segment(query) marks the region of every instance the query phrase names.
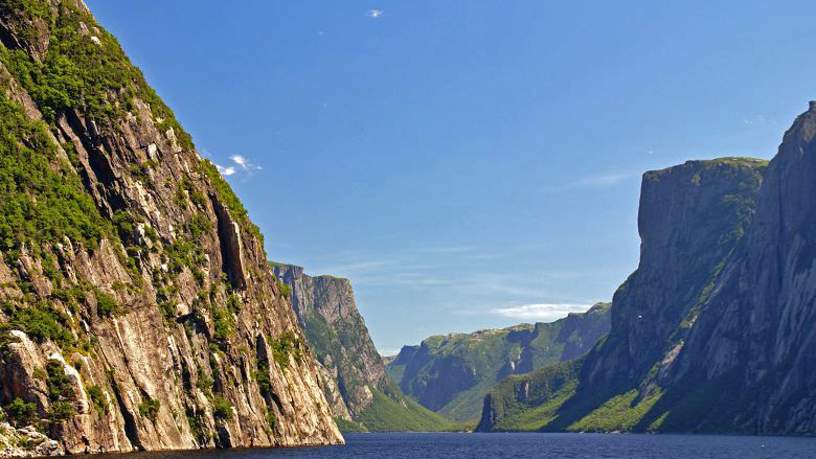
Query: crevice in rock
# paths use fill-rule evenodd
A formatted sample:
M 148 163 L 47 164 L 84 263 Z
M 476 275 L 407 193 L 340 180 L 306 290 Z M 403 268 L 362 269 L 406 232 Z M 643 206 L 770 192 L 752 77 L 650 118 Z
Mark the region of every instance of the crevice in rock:
M 230 433 L 226 426 L 222 424 L 217 427 L 218 438 L 217 443 L 217 447 L 222 448 L 232 448 L 233 446 Z
M 91 177 L 89 171 L 79 171 L 87 190 L 93 195 L 99 197 L 104 195 L 105 199 L 101 200 L 107 204 L 108 209 L 103 204 L 102 209 L 114 211 L 126 208 L 125 200 L 117 193 L 115 184 L 117 177 L 114 167 L 110 160 L 94 143 L 91 138 L 92 134 L 75 112 L 69 110 L 64 117 L 65 123 L 59 123 L 62 134 L 69 139 L 74 138 L 80 142 L 87 155 L 87 166 L 95 176 Z M 68 128 L 72 132 L 67 132 Z
M 111 387 L 115 397 L 121 414 L 125 424 L 125 434 L 132 445 L 139 450 L 143 450 L 145 449 L 139 437 L 135 418 L 131 412 L 127 408 L 121 395 L 119 387 L 115 380 L 111 379 Z
M 259 368 L 266 368 L 267 372 L 271 371 L 271 365 L 268 353 L 266 340 L 263 335 L 259 334 L 256 339 L 256 352 Z M 267 406 L 270 410 L 274 407 L 278 412 L 282 412 L 283 405 L 279 396 L 271 388 L 267 391 L 263 391 L 261 388 L 261 394 Z
M 18 41 L 14 35 L 9 32 L 8 28 L 5 24 L 5 20 L 0 20 L 0 42 L 7 48 L 11 50 L 16 49 L 22 48 L 22 44 Z
M 233 220 L 229 212 L 215 195 L 211 195 L 210 198 L 217 217 L 217 221 L 218 233 L 222 257 L 222 269 L 228 275 L 232 288 L 237 289 L 245 289 L 247 286 L 247 276 L 244 265 L 240 231 L 238 224 Z

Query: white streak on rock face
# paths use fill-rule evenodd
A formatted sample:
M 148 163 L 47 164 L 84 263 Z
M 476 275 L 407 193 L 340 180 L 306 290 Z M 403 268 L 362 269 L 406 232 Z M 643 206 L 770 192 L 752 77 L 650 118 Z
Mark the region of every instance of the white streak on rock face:
M 85 414 L 89 413 L 89 405 L 88 400 L 80 374 L 74 367 L 66 362 L 62 354 L 55 352 L 49 356 L 49 360 L 54 360 L 59 362 L 62 364 L 64 372 L 70 381 L 77 398 L 75 406 L 78 414 Z
M 158 154 L 157 156 L 158 149 L 157 145 L 154 143 L 152 143 L 148 145 L 148 150 L 147 148 L 149 158 L 153 161 L 157 161 L 158 159 Z
M 173 153 L 179 153 L 183 151 L 179 144 L 173 128 L 169 128 L 165 133 L 165 135 L 170 142 Z

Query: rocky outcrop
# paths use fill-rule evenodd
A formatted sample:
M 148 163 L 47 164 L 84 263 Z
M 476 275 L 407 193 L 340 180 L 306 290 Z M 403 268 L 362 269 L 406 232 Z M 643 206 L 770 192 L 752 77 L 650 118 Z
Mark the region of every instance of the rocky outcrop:
M 336 412 L 341 415 L 346 411 L 352 415 L 360 414 L 373 402 L 373 389 L 385 387 L 386 375 L 382 360 L 371 339 L 363 318 L 357 308 L 350 280 L 326 275 L 313 277 L 304 274 L 302 267 L 272 263 L 273 270 L 276 276 L 291 288 L 292 305 L 312 347 L 322 364 L 337 383 L 345 407 L 338 406 L 340 401 L 335 399 Z M 327 395 L 332 395 L 333 389 L 329 384 Z
M 0 377 L 0 402 L 12 427 L 7 448 L 30 445 L 32 454 L 113 452 L 220 447 L 318 445 L 343 442 L 320 386 L 319 366 L 309 350 L 290 303 L 270 271 L 260 235 L 241 204 L 210 162 L 201 158 L 175 118 L 124 55 L 116 40 L 99 26 L 79 0 L 23 0 L 0 4 L 0 265 Z M 33 440 L 33 429 L 46 437 Z M 25 454 L 12 448 L 9 454 Z
M 25 427 L 17 429 L 5 421 L 0 424 L 0 457 L 38 457 L 64 455 L 65 451 L 58 442 L 49 438 L 31 426 Z
M 278 279 L 291 290 L 292 305 L 311 345 L 323 368 L 324 394 L 332 406 L 335 417 L 353 422 L 344 426 L 372 430 L 400 431 L 405 430 L 438 430 L 451 428 L 444 419 L 407 400 L 385 371 L 385 366 L 371 339 L 362 316 L 357 308 L 350 280 L 327 275 L 311 276 L 305 274 L 302 267 L 277 263 L 272 263 L 273 270 Z
M 548 365 L 581 357 L 609 332 L 611 303 L 598 303 L 585 313 L 574 313 L 565 318 L 549 323 L 523 324 L 508 328 L 477 331 L 473 333 L 430 337 L 417 346 L 406 346 L 388 365 L 389 372 L 405 393 L 413 397 L 426 407 L 459 421 L 473 421 L 480 416 L 484 397 L 493 386 L 510 375 L 528 373 Z

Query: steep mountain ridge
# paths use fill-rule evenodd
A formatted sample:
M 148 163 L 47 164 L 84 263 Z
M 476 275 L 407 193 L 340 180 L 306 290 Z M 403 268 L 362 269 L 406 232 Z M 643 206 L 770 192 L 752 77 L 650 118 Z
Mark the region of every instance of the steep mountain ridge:
M 725 158 L 711 161 L 690 161 L 682 165 L 645 173 L 642 184 L 638 225 L 641 242 L 641 256 L 638 268 L 615 293 L 613 300 L 616 307 L 612 315 L 612 328 L 604 344 L 605 352 L 588 355 L 585 371 L 590 384 L 608 386 L 638 382 L 651 370 L 656 360 L 662 358 L 673 345 L 683 339 L 682 329 L 692 323 L 700 305 L 710 293 L 706 291 L 718 277 L 726 261 L 737 248 L 755 211 L 757 194 L 767 162 L 743 158 Z
M 692 381 L 712 396 L 709 401 L 717 405 L 718 410 L 700 413 L 703 424 L 740 432 L 816 435 L 816 376 L 813 357 L 816 350 L 816 271 L 816 111 L 816 102 L 810 102 L 809 110 L 797 118 L 785 135 L 778 152 L 769 165 L 759 197 L 756 215 L 739 253 L 724 269 L 711 297 L 702 308 L 698 320 L 663 383 L 677 388 Z M 721 387 L 729 387 L 728 393 L 721 393 Z
M 360 415 L 373 401 L 373 390 L 384 386 L 386 375 L 382 361 L 370 337 L 364 321 L 357 308 L 351 283 L 346 279 L 329 276 L 307 276 L 302 267 L 272 262 L 273 274 L 290 288 L 292 305 L 309 341 L 323 367 L 331 372 L 332 379 L 339 388 L 329 399 L 337 416 L 351 421 L 351 415 Z
M 53 454 L 243 446 L 289 446 L 343 442 L 318 383 L 318 367 L 307 346 L 292 309 L 269 269 L 260 233 L 248 219 L 246 211 L 211 163 L 197 155 L 191 140 L 109 33 L 102 29 L 79 0 L 10 0 L 0 4 L 0 320 L 0 400 L 9 423 L 0 436 L 8 454 Z M 21 441 L 29 424 L 54 440 Z
M 712 410 L 693 384 L 685 395 L 666 380 L 690 335 L 694 334 L 700 319 L 734 259 L 739 257 L 755 215 L 767 161 L 742 158 L 725 158 L 711 161 L 691 161 L 679 166 L 644 174 L 638 223 L 641 240 L 641 259 L 638 268 L 614 294 L 611 332 L 586 357 L 573 363 L 544 369 L 532 374 L 506 380 L 485 398 L 479 430 L 568 430 L 581 431 L 650 430 L 719 430 L 698 421 L 705 416 L 700 410 Z
M 598 303 L 585 313 L 575 314 L 551 323 L 523 324 L 507 328 L 430 337 L 417 346 L 405 346 L 388 365 L 388 371 L 403 391 L 417 400 L 424 406 L 460 422 L 472 422 L 480 417 L 483 397 L 498 382 L 509 375 L 527 373 L 554 363 L 579 358 L 609 331 L 611 303 Z
M 292 305 L 322 368 L 324 392 L 331 405 L 335 417 L 341 420 L 341 427 L 348 430 L 405 431 L 430 431 L 455 429 L 453 425 L 441 416 L 426 409 L 404 396 L 386 372 L 384 364 L 371 339 L 363 318 L 357 308 L 351 282 L 347 279 L 327 275 L 319 276 L 306 276 L 302 267 L 277 263 L 272 263 L 274 274 L 291 289 Z

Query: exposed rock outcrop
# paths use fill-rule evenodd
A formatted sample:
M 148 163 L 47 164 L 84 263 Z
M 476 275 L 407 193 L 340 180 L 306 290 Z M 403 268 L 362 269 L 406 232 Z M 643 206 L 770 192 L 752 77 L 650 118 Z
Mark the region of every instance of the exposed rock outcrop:
M 343 442 L 319 383 L 319 366 L 309 350 L 291 306 L 269 269 L 259 232 L 213 164 L 198 155 L 188 135 L 126 57 L 114 38 L 100 27 L 80 0 L 21 0 L 0 4 L 0 311 L 0 377 L 0 403 L 14 429 L 8 430 L 7 454 L 25 454 L 14 447 L 30 444 L 32 454 L 113 452 L 218 447 L 319 445 Z M 28 424 L 57 443 L 20 440 Z
M 313 277 L 304 274 L 302 267 L 272 263 L 273 271 L 278 278 L 291 288 L 291 303 L 319 360 L 337 382 L 345 407 L 339 406 L 341 400 L 334 400 L 338 415 L 346 411 L 353 415 L 362 413 L 373 402 L 373 390 L 386 386 L 386 373 L 382 360 L 371 339 L 364 321 L 357 308 L 350 280 L 326 275 Z M 333 395 L 333 387 L 326 395 Z
M 302 267 L 277 263 L 272 263 L 274 273 L 291 291 L 291 299 L 293 307 L 310 343 L 323 367 L 324 393 L 332 406 L 335 417 L 353 423 L 344 423 L 345 427 L 372 430 L 401 431 L 408 430 L 439 430 L 452 428 L 445 419 L 423 408 L 405 397 L 386 372 L 384 364 L 371 339 L 362 316 L 357 308 L 351 283 L 348 279 L 326 275 L 313 277 L 305 275 Z

